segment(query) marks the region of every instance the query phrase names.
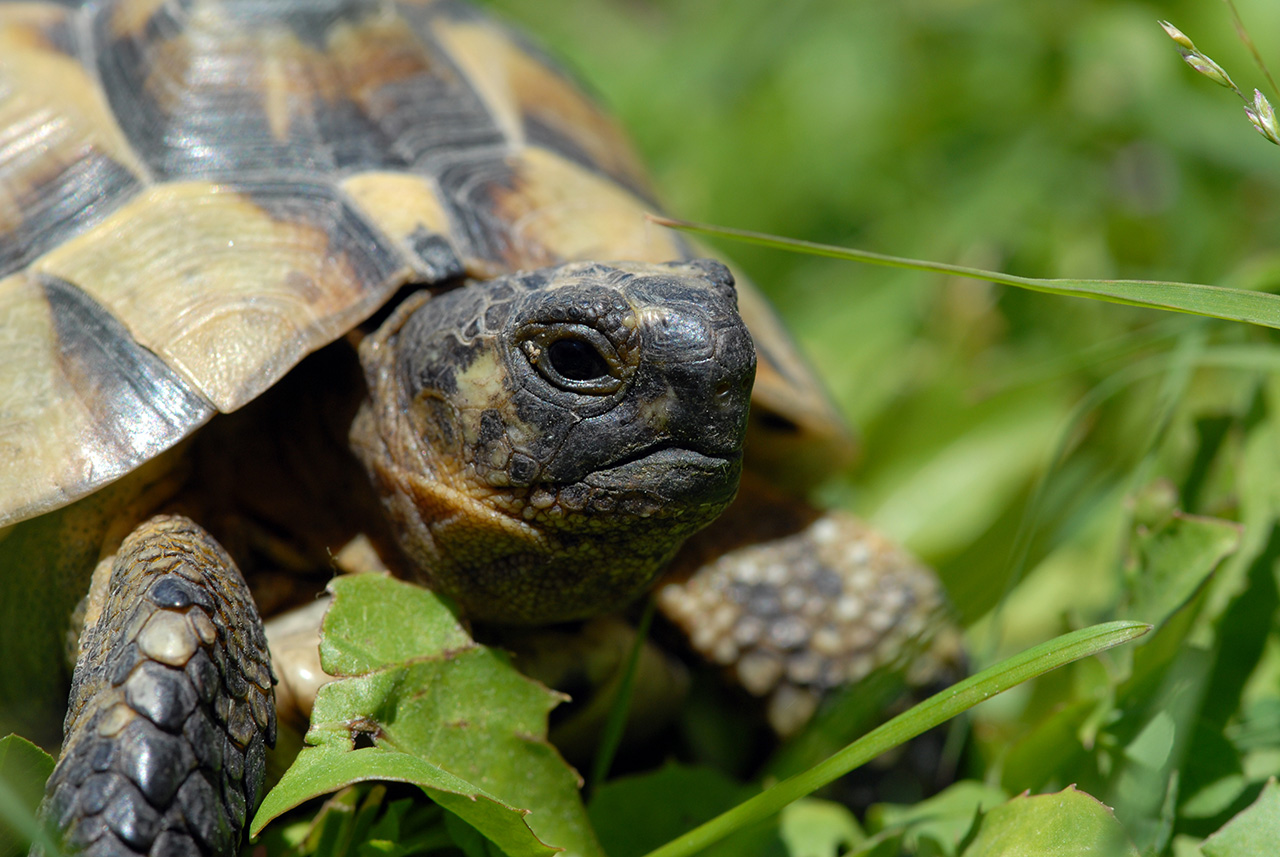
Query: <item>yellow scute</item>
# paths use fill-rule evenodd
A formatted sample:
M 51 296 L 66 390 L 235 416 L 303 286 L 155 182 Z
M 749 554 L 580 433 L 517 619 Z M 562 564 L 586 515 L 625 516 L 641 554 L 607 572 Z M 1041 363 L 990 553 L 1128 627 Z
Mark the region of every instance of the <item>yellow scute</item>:
M 544 149 L 533 147 L 520 151 L 512 164 L 517 177 L 515 189 L 496 191 L 495 207 L 511 232 L 514 252 L 522 257 L 508 261 L 515 267 L 552 263 L 563 260 L 620 260 L 660 262 L 683 258 L 683 252 L 670 231 L 646 220 L 647 205 L 621 187 Z
M 162 357 L 223 411 L 234 410 L 272 384 L 306 353 L 340 334 L 372 310 L 382 294 L 359 281 L 348 259 L 332 247 L 329 234 L 319 223 L 284 220 L 261 207 L 251 197 L 206 182 L 188 182 L 152 188 L 91 229 L 36 261 L 32 270 L 55 275 L 78 285 L 121 320 L 137 341 Z

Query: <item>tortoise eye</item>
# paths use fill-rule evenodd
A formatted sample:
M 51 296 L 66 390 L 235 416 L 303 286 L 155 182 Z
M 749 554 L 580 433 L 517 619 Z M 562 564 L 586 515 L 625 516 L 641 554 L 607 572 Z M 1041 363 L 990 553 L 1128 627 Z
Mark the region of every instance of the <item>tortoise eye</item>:
M 521 339 L 521 347 L 529 361 L 543 378 L 555 387 L 571 393 L 593 395 L 609 395 L 617 391 L 625 382 L 625 370 L 615 348 L 599 331 L 581 324 L 533 325 Z
M 569 380 L 586 382 L 603 380 L 610 377 L 609 364 L 592 343 L 570 337 L 553 341 L 546 349 L 546 355 L 551 367 L 560 375 Z

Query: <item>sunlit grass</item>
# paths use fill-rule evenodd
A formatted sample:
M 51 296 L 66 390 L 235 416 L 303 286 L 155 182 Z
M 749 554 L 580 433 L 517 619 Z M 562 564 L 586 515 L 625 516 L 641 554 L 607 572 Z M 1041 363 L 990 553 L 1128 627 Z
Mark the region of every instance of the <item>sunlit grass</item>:
M 1229 7 L 1200 0 L 989 0 L 908 2 L 730 0 L 494 0 L 496 5 L 568 60 L 617 112 L 653 169 L 658 196 L 680 217 L 1006 274 L 1016 289 L 959 278 L 966 270 L 871 268 L 728 242 L 716 243 L 770 294 L 864 443 L 858 469 L 834 474 L 821 499 L 864 515 L 938 568 L 965 627 L 975 671 L 1055 635 L 1122 616 L 1160 625 L 1141 645 L 1078 663 L 1015 690 L 972 713 L 956 772 L 963 785 L 940 797 L 932 822 L 901 822 L 911 810 L 881 805 L 866 815 L 868 841 L 917 853 L 956 853 L 960 838 L 921 830 L 941 817 L 964 833 L 976 812 L 964 786 L 1043 793 L 1075 785 L 1106 803 L 1142 853 L 1189 853 L 1257 800 L 1256 814 L 1270 811 L 1264 784 L 1280 771 L 1280 645 L 1275 628 L 1280 541 L 1280 354 L 1273 331 L 1237 321 L 1270 323 L 1280 281 L 1280 154 L 1249 128 L 1235 99 L 1185 67 L 1156 21 L 1171 20 L 1231 76 L 1264 136 L 1273 122 L 1254 90 L 1275 91 L 1250 57 L 1280 58 L 1280 4 L 1259 0 L 1235 3 L 1255 43 L 1236 40 Z M 1180 310 L 1197 311 L 1196 295 L 1226 295 L 1237 310 L 1177 315 L 1164 312 L 1153 280 L 1205 285 L 1225 291 L 1181 290 Z M 1110 295 L 1123 303 L 1064 298 L 1088 280 L 1118 281 L 1148 290 Z
M 857 471 L 838 475 L 822 496 L 867 516 L 938 567 L 966 624 L 978 666 L 1055 633 L 1124 613 L 1140 581 L 1161 575 L 1154 563 L 1171 544 L 1191 548 L 1200 517 L 1242 526 L 1239 543 L 1187 605 L 1132 659 L 1080 665 L 1014 693 L 975 715 L 966 776 L 1044 791 L 1076 782 L 1114 806 L 1138 846 L 1159 853 L 1192 846 L 1248 804 L 1277 765 L 1277 743 L 1238 744 L 1230 735 L 1271 735 L 1280 705 L 1273 576 L 1280 425 L 1274 332 L 1249 325 L 974 283 L 940 271 L 879 269 L 719 241 L 715 249 L 738 260 L 774 299 L 863 439 L 866 452 Z M 1187 68 L 1157 21 L 1171 20 L 1229 74 L 1261 119 L 1253 91 L 1274 92 L 1251 55 L 1280 60 L 1280 6 L 1261 0 L 1235 3 L 1253 44 L 1237 40 L 1229 5 L 1198 2 L 973 3 L 585 3 L 560 0 L 532 9 L 499 3 L 554 44 L 620 113 L 651 164 L 669 212 L 689 219 L 1040 280 L 1172 281 L 1238 290 L 1232 296 L 1268 308 L 1280 281 L 1280 158 L 1244 119 L 1239 102 Z M 1158 732 L 1170 739 L 1154 756 L 1147 744 Z

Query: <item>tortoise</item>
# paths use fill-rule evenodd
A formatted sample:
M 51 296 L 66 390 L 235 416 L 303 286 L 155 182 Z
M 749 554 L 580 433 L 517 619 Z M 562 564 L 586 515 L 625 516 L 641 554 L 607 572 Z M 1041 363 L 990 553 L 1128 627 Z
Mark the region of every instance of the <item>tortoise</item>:
M 927 569 L 847 515 L 809 506 L 806 490 L 852 457 L 851 434 L 762 296 L 743 278 L 642 216 L 658 205 L 624 134 L 571 77 L 521 35 L 462 3 L 437 0 L 102 0 L 88 4 L 0 3 L 0 527 L 0 727 L 45 739 L 70 686 L 65 740 L 44 809 L 71 847 L 111 853 L 234 852 L 260 790 L 265 749 L 274 738 L 273 675 L 259 615 L 277 612 L 307 573 L 322 586 L 343 546 L 363 537 L 382 564 L 448 595 L 471 621 L 497 626 L 564 622 L 618 609 L 656 585 L 660 607 L 696 650 L 768 702 L 771 721 L 784 732 L 804 721 L 821 692 L 923 649 L 942 607 L 940 588 Z

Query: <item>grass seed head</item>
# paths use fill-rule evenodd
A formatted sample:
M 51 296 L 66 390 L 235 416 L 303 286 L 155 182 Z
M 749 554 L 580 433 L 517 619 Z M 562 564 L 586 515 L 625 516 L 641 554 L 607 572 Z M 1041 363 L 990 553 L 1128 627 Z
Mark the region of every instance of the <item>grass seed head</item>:
M 1271 142 L 1280 145 L 1280 130 L 1274 109 L 1267 99 L 1259 90 L 1255 89 L 1253 103 L 1244 108 L 1249 120 L 1258 131 Z
M 1181 31 L 1171 23 L 1163 19 L 1158 22 L 1172 40 L 1180 47 L 1188 51 L 1195 51 L 1194 43 Z
M 1189 38 L 1172 24 L 1166 21 L 1159 21 L 1161 26 L 1178 47 L 1178 51 L 1186 63 L 1198 72 L 1221 86 L 1231 89 L 1247 102 L 1246 98 L 1225 70 L 1209 57 L 1197 49 Z

